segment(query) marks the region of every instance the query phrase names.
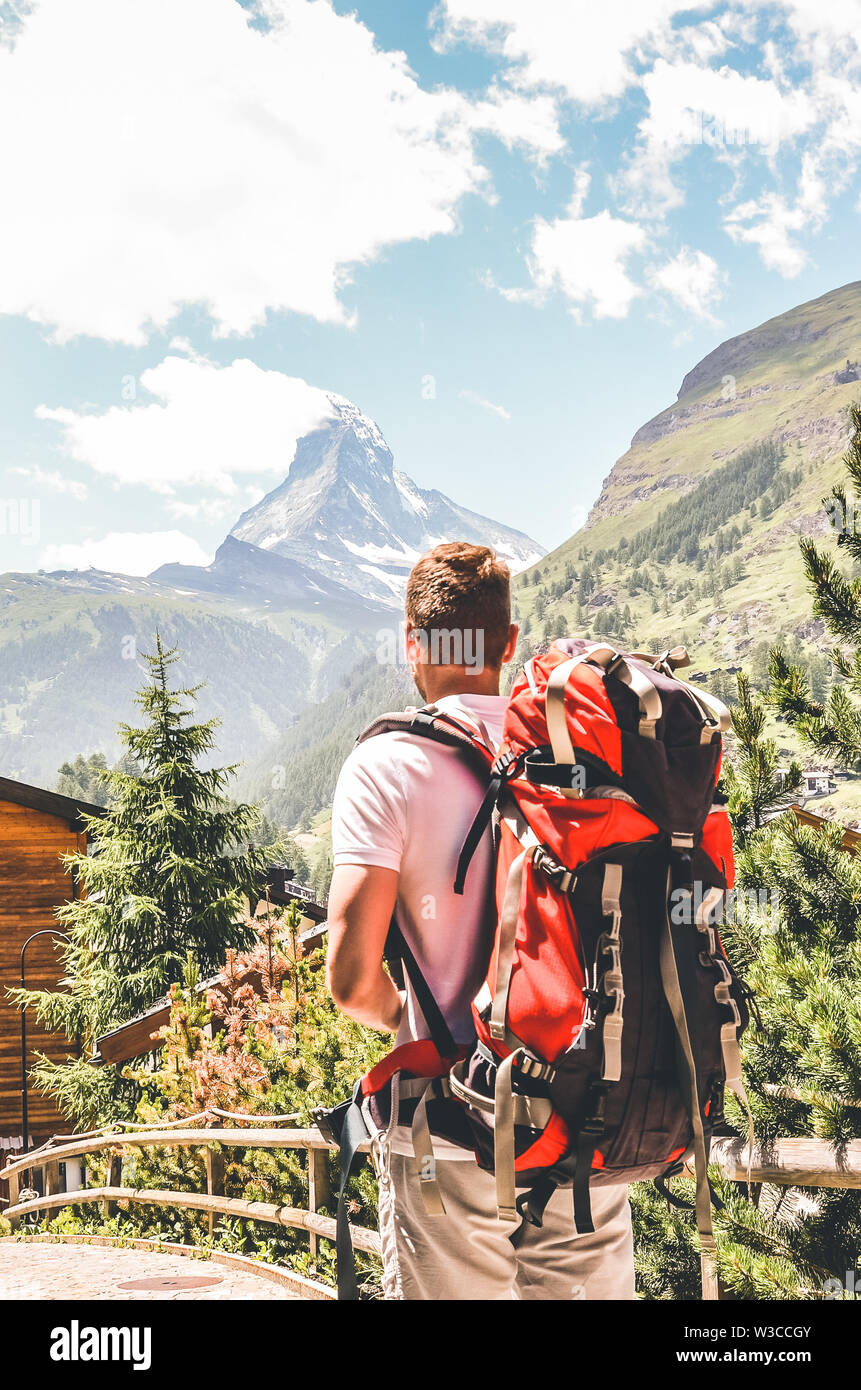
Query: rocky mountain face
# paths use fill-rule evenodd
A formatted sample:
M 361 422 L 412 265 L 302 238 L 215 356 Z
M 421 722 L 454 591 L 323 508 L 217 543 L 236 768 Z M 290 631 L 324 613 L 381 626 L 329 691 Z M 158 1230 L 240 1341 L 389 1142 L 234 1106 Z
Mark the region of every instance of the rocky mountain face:
M 457 539 L 491 544 L 516 572 L 535 562 L 545 550 L 526 535 L 463 508 L 438 491 L 421 489 L 405 474 L 395 468 L 392 454 L 378 426 L 347 399 L 332 395 L 332 418 L 300 440 L 288 474 L 281 484 L 239 518 L 230 538 L 300 565 L 318 577 L 317 583 L 340 586 L 386 607 L 401 607 L 407 573 L 421 553 L 442 540 Z
M 172 564 L 163 565 L 149 577 L 151 582 L 179 594 L 192 592 L 245 600 L 250 603 L 282 607 L 288 605 L 322 607 L 339 613 L 344 620 L 350 618 L 361 626 L 380 616 L 381 605 L 339 582 L 285 555 L 273 553 L 229 535 L 218 549 L 212 563 L 206 567 Z

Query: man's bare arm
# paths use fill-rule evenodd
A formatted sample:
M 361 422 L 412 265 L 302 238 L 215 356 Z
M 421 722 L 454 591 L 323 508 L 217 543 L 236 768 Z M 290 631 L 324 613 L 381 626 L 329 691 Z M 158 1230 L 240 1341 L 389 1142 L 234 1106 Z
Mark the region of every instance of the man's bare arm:
M 328 900 L 328 924 L 327 985 L 335 1003 L 341 1011 L 363 1024 L 384 1031 L 397 1031 L 405 999 L 383 967 L 383 951 L 397 896 L 398 874 L 395 870 L 374 866 L 340 865 L 334 869 Z

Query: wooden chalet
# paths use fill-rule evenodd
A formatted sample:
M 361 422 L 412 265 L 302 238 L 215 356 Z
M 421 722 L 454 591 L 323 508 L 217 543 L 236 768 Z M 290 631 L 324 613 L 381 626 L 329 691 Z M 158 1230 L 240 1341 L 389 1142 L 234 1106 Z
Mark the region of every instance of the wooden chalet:
M 102 808 L 11 779 L 0 777 L 0 1150 L 19 1150 L 22 1141 L 21 1014 L 5 993 L 20 984 L 22 946 L 35 933 L 58 927 L 54 910 L 77 895 L 77 885 L 62 861 L 63 855 L 88 849 L 84 816 L 103 814 Z M 26 950 L 26 983 L 29 988 L 53 988 L 60 977 L 57 937 L 45 935 L 33 940 Z M 28 1090 L 30 1143 L 35 1145 L 68 1126 L 51 1102 L 30 1086 Z M 31 1065 L 35 1052 L 42 1052 L 54 1060 L 62 1060 L 72 1049 L 66 1037 L 47 1033 L 29 1010 L 26 1021 L 27 1063 Z

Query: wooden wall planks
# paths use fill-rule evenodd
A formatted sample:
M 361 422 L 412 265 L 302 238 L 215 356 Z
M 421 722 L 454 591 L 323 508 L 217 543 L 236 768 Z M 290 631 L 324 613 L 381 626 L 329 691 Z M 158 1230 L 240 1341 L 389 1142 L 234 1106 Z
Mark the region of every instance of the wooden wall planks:
M 22 944 L 36 931 L 57 926 L 55 909 L 74 895 L 72 876 L 62 863 L 61 855 L 85 848 L 86 839 L 63 818 L 0 799 L 0 1138 L 21 1134 L 20 1057 L 20 1015 L 6 995 L 6 990 L 20 984 L 20 956 Z M 32 943 L 27 952 L 27 985 L 34 988 L 54 987 L 61 974 L 56 943 L 46 936 Z M 52 1104 L 31 1085 L 29 1090 L 30 1128 L 34 1140 L 68 1126 Z M 28 1056 L 40 1050 L 56 1061 L 75 1052 L 64 1036 L 46 1033 L 30 1010 L 27 1019 Z

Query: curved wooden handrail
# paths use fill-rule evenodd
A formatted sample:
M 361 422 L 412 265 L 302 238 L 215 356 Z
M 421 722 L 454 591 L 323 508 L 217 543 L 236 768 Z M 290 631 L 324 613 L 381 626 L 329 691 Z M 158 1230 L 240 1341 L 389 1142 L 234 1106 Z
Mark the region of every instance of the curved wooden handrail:
M 9 1181 L 11 1201 L 4 1214 L 16 1223 L 22 1216 L 65 1206 L 101 1201 L 108 1209 L 118 1202 L 178 1207 L 207 1214 L 211 1232 L 217 1215 L 264 1222 L 308 1232 L 314 1250 L 318 1239 L 335 1240 L 336 1221 L 315 1211 L 318 1195 L 328 1203 L 324 1152 L 334 1147 L 317 1129 L 163 1128 L 131 1132 L 91 1134 L 70 1142 L 51 1144 L 6 1164 L 0 1175 Z M 741 1138 L 718 1138 L 712 1142 L 711 1159 L 730 1180 L 793 1186 L 840 1188 L 861 1188 L 861 1139 L 839 1145 L 820 1139 L 779 1139 L 753 1148 L 748 1169 L 748 1144 Z M 309 1210 L 222 1195 L 220 1179 L 213 1182 L 213 1144 L 226 1147 L 296 1148 L 308 1151 Z M 206 1150 L 208 1192 L 202 1193 L 133 1188 L 121 1186 L 121 1151 L 143 1147 L 199 1147 Z M 56 1175 L 60 1161 L 82 1157 L 102 1150 L 110 1151 L 107 1184 L 68 1192 L 55 1191 L 20 1202 L 18 1198 L 21 1173 L 36 1167 Z M 379 1255 L 380 1243 L 377 1232 L 351 1225 L 355 1247 Z
M 44 1147 L 37 1152 L 19 1157 L 0 1170 L 0 1178 L 8 1178 L 32 1168 L 109 1149 L 146 1146 L 171 1147 L 196 1147 L 217 1143 L 230 1147 L 293 1148 L 323 1150 L 333 1147 L 316 1128 L 279 1130 L 224 1128 L 211 1127 L 197 1130 L 148 1130 L 88 1137 L 53 1147 Z M 361 1147 L 366 1153 L 371 1146 L 367 1144 Z
M 754 1146 L 751 1158 L 750 1180 L 755 1183 L 769 1183 L 779 1185 L 852 1189 L 861 1187 L 861 1140 L 851 1140 L 840 1145 L 828 1140 L 811 1138 L 778 1138 L 771 1142 Z M 725 1176 L 735 1181 L 748 1182 L 748 1143 L 742 1138 L 717 1138 L 711 1142 L 711 1160 L 720 1167 Z
M 15 1217 L 63 1206 L 103 1201 L 125 1201 L 150 1205 L 176 1206 L 211 1214 L 271 1223 L 295 1229 L 302 1229 L 334 1241 L 336 1233 L 335 1219 L 301 1209 L 208 1194 L 109 1186 L 54 1194 L 18 1203 L 14 1210 Z M 376 1254 L 380 1254 L 380 1239 L 377 1232 L 365 1228 L 350 1226 L 354 1247 Z
M 89 1133 L 69 1142 L 52 1142 L 5 1165 L 0 1174 L 9 1183 L 10 1203 L 4 1214 L 16 1225 L 22 1216 L 65 1206 L 101 1201 L 107 1215 L 118 1201 L 178 1207 L 207 1214 L 212 1235 L 217 1215 L 261 1221 L 308 1231 L 312 1253 L 316 1253 L 318 1238 L 336 1239 L 336 1220 L 319 1214 L 316 1207 L 331 1202 L 325 1153 L 334 1147 L 317 1129 L 169 1128 L 143 1128 L 131 1133 Z M 223 1164 L 212 1146 L 275 1149 L 305 1149 L 308 1154 L 308 1210 L 230 1197 L 223 1194 Z M 201 1193 L 122 1187 L 122 1154 L 135 1147 L 203 1148 L 206 1162 L 207 1192 Z M 59 1192 L 59 1163 L 101 1151 L 108 1152 L 107 1182 L 101 1187 Z M 46 1195 L 19 1200 L 21 1175 L 31 1169 L 44 1170 Z M 380 1244 L 377 1232 L 350 1224 L 354 1246 L 379 1255 Z M 360 1147 L 366 1152 L 371 1148 L 368 1142 Z M 240 1116 L 242 1120 L 259 1118 Z
M 206 1120 L 213 1116 L 243 1123 L 269 1124 L 294 1123 L 300 1118 L 298 1113 L 275 1115 L 234 1112 L 212 1107 L 176 1120 L 152 1123 L 118 1120 L 107 1125 L 91 1130 L 69 1135 L 54 1135 L 38 1147 L 27 1151 L 31 1159 L 58 1144 L 69 1143 L 91 1138 L 107 1137 L 123 1130 L 153 1131 L 158 1130 L 177 1129 L 183 1126 L 187 1127 Z

